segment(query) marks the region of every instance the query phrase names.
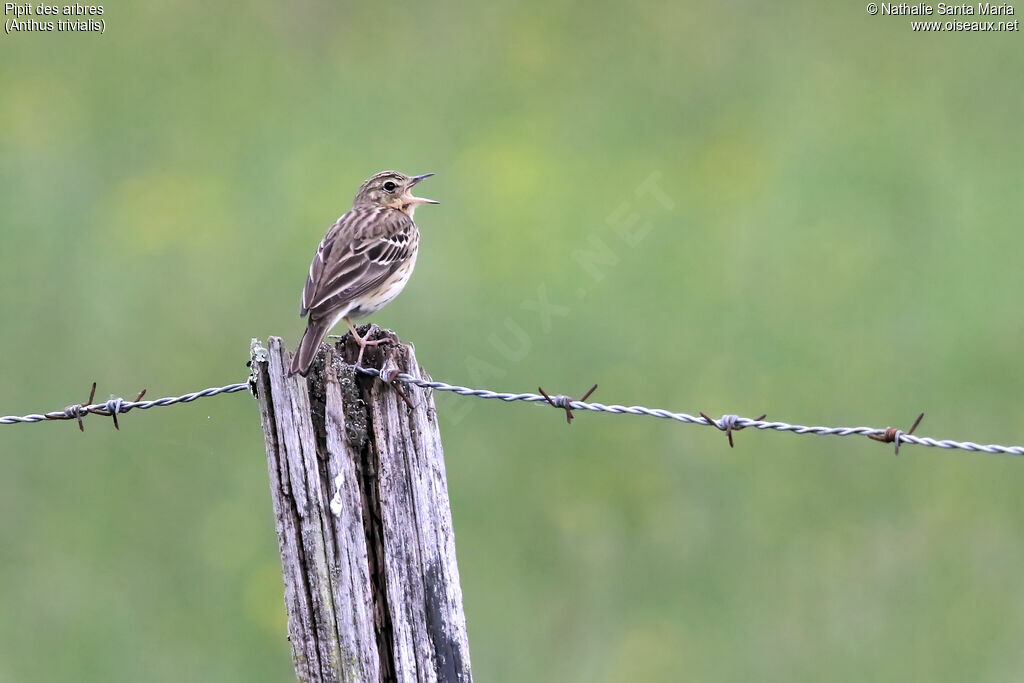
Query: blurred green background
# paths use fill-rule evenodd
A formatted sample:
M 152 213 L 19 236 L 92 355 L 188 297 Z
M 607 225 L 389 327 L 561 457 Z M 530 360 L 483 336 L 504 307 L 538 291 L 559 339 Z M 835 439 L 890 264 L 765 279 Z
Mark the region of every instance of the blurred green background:
M 53 410 L 84 399 L 96 379 L 100 398 L 169 395 L 245 380 L 250 337 L 299 339 L 299 292 L 317 243 L 366 177 L 381 169 L 436 173 L 421 192 L 442 202 L 417 214 L 423 237 L 417 272 L 402 296 L 372 319 L 415 343 L 421 364 L 436 378 L 504 390 L 579 393 L 598 381 L 594 400 L 833 425 L 906 426 L 925 410 L 921 434 L 991 443 L 1021 443 L 1022 318 L 1024 54 L 1020 33 L 914 34 L 908 17 L 868 16 L 862 3 L 452 3 L 128 3 L 105 3 L 106 33 L 0 35 L 0 415 Z M 1019 680 L 1024 674 L 1023 463 L 1014 458 L 885 446 L 868 441 L 741 432 L 732 451 L 720 432 L 643 418 L 581 414 L 570 428 L 555 410 L 439 396 L 473 668 L 479 681 L 794 681 Z M 256 402 L 239 394 L 126 416 L 118 433 L 107 420 L 0 427 L 0 681 L 284 681 L 293 675 Z M 541 296 L 560 308 L 547 318 L 534 311 Z M 652 177 L 666 197 L 637 191 Z

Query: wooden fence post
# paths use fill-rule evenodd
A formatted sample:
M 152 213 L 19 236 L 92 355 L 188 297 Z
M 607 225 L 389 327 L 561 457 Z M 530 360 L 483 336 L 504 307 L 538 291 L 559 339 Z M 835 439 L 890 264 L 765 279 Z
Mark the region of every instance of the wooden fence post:
M 470 660 L 441 441 L 432 393 L 410 385 L 401 385 L 412 406 L 379 379 L 356 373 L 343 359 L 354 360 L 354 349 L 348 337 L 316 363 L 308 379 L 287 374 L 290 358 L 278 337 L 271 337 L 265 350 L 254 339 L 252 360 L 265 438 L 272 497 L 284 577 L 289 636 L 296 673 L 300 681 L 453 681 L 471 682 Z M 400 370 L 427 379 L 408 345 L 369 346 L 364 364 L 378 367 L 385 354 Z

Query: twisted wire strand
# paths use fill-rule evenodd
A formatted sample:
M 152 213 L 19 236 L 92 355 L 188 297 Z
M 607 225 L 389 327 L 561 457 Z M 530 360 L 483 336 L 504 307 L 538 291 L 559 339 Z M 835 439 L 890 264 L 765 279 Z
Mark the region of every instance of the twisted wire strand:
M 750 428 L 788 432 L 801 435 L 836 436 L 884 436 L 888 429 L 868 427 L 842 427 L 808 426 L 776 421 L 759 420 L 731 415 L 724 416 L 721 425 L 703 417 L 664 409 L 639 406 L 608 405 L 595 402 L 574 401 L 568 403 L 573 410 L 584 410 L 607 413 L 639 415 L 672 420 L 688 424 L 711 426 L 724 430 L 728 426 L 734 429 Z M 391 379 L 423 388 L 451 392 L 463 396 L 500 400 L 506 402 L 519 401 L 548 404 L 546 397 L 532 393 L 513 393 L 497 392 L 485 389 L 477 389 L 435 381 L 422 380 L 406 373 L 397 373 Z M 893 439 L 896 444 L 909 444 L 946 449 L 954 449 L 995 454 L 1024 455 L 1024 446 L 1009 446 L 923 437 L 896 430 Z M 371 368 L 355 367 L 362 374 L 380 377 L 381 371 Z
M 436 381 L 423 380 L 407 373 L 396 373 L 388 375 L 389 380 L 413 385 L 421 388 L 454 393 L 458 395 L 509 402 L 520 401 L 547 405 L 561 409 L 584 410 L 603 413 L 639 415 L 671 420 L 687 424 L 716 427 L 722 431 L 749 428 L 787 432 L 799 435 L 838 436 L 862 436 L 885 437 L 888 431 L 894 443 L 995 454 L 1024 455 L 1024 446 L 1010 446 L 924 437 L 890 428 L 809 426 L 728 415 L 719 420 L 658 408 L 650 408 L 638 405 L 629 406 L 572 400 L 563 396 L 554 397 L 554 402 L 544 395 L 532 393 L 512 393 L 473 388 Z M 47 413 L 0 417 L 0 424 L 35 423 L 50 420 L 68 420 L 79 419 L 88 414 L 112 417 L 137 409 L 143 410 L 191 402 L 201 398 L 250 390 L 250 383 L 244 382 L 206 389 L 177 396 L 150 400 L 128 401 L 122 398 L 113 398 L 105 402 L 86 405 L 74 404 L 62 410 Z M 355 366 L 356 371 L 368 376 L 381 377 L 381 370 Z
M 236 383 L 221 387 L 213 387 L 179 396 L 140 401 L 128 401 L 122 398 L 113 398 L 107 401 L 88 405 L 74 404 L 60 411 L 54 411 L 43 414 L 33 414 L 22 416 L 8 416 L 0 417 L 0 424 L 33 423 L 51 420 L 70 420 L 79 419 L 87 414 L 93 414 L 110 417 L 126 413 L 134 409 L 146 410 L 155 407 L 162 407 L 195 401 L 200 398 L 249 390 L 249 383 Z

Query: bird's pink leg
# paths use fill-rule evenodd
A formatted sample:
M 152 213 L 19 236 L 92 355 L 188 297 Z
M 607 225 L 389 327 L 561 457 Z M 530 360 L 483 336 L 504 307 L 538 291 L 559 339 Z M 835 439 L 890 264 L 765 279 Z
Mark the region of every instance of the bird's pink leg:
M 367 346 L 375 346 L 392 340 L 385 338 L 370 341 L 359 335 L 349 318 L 345 317 L 344 319 L 349 329 L 351 335 L 359 347 L 359 351 L 355 365 L 361 365 L 363 354 Z

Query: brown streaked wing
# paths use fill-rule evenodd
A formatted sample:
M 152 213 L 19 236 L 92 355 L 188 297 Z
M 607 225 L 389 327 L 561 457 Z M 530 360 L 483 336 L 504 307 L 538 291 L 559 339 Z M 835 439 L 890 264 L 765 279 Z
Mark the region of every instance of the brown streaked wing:
M 331 229 L 322 242 L 314 259 L 302 298 L 302 314 L 321 308 L 324 312 L 343 307 L 355 299 L 383 283 L 398 267 L 412 256 L 418 244 L 417 228 L 411 218 L 399 211 L 371 207 L 366 209 L 357 208 L 346 213 Z
M 300 306 L 300 316 L 305 316 L 312 306 L 325 273 L 333 253 L 342 253 L 347 249 L 350 242 L 359 237 L 365 232 L 365 225 L 373 223 L 380 211 L 379 207 L 356 207 L 343 214 L 330 228 L 320 243 L 310 267 L 306 283 L 302 294 Z

